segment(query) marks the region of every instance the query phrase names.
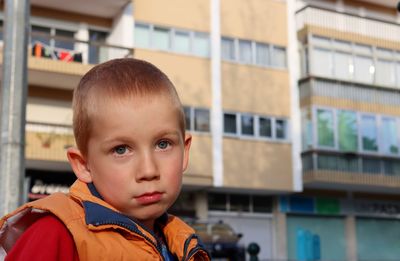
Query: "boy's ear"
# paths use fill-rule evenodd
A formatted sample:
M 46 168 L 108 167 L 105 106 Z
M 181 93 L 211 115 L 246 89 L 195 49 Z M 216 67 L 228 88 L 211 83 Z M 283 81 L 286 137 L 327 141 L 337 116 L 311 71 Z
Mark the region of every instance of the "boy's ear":
M 91 183 L 92 179 L 90 171 L 87 165 L 87 162 L 85 158 L 82 154 L 77 148 L 71 147 L 67 149 L 67 154 L 68 160 L 77 178 L 81 181 L 87 183 Z
M 189 154 L 192 138 L 191 134 L 186 133 L 185 135 L 184 144 L 184 154 L 183 161 L 182 172 L 184 172 L 187 168 L 189 160 Z

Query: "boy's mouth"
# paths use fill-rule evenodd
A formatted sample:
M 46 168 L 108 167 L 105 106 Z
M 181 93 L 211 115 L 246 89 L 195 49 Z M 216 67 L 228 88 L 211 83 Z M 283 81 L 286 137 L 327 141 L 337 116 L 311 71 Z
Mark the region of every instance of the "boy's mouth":
M 145 193 L 139 196 L 135 197 L 139 204 L 146 205 L 152 204 L 157 202 L 161 200 L 162 196 L 162 194 L 163 193 L 155 191 L 157 192 Z

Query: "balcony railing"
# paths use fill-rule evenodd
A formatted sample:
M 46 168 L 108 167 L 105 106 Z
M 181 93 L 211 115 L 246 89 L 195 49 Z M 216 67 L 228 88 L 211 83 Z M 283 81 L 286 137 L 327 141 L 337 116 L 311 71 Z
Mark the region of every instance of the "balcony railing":
M 31 34 L 31 55 L 34 57 L 69 62 L 76 62 L 86 64 L 96 64 L 104 62 L 114 58 L 133 57 L 133 48 L 130 48 L 97 41 L 84 41 L 68 37 L 48 35 L 47 33 L 33 32 Z
M 368 155 L 355 154 L 321 151 L 309 151 L 302 154 L 303 172 L 303 179 L 305 184 L 314 182 L 322 183 L 375 186 L 380 187 L 400 187 L 400 159 L 398 158 L 372 156 Z
M 375 38 L 383 39 L 396 42 L 400 42 L 400 24 L 373 18 L 359 16 L 352 14 L 340 12 L 333 10 L 312 6 L 306 6 L 296 12 L 297 30 L 301 30 L 308 25 L 328 29 L 370 37 Z
M 61 125 L 45 123 L 29 122 L 26 125 L 26 145 L 25 150 L 26 158 L 30 160 L 60 161 L 67 161 L 66 152 L 67 148 L 75 145 L 72 127 L 68 125 Z

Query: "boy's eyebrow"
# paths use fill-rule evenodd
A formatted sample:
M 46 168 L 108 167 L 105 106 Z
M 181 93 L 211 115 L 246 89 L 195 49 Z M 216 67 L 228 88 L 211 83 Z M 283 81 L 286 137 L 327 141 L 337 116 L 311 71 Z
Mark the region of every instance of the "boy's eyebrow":
M 124 135 L 120 135 L 122 136 L 111 137 L 113 138 L 106 139 L 101 143 L 104 144 L 108 144 L 116 142 L 124 142 L 128 143 L 128 142 L 132 141 L 132 137 Z M 153 136 L 157 138 L 165 136 L 174 136 L 178 137 L 181 135 L 179 130 L 161 130 L 161 131 L 157 133 Z

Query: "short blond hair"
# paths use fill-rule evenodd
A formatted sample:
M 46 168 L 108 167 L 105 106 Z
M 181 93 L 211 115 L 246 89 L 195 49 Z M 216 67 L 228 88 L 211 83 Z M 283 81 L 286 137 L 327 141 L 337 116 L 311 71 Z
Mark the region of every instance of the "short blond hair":
M 150 95 L 161 94 L 169 96 L 177 106 L 180 127 L 183 137 L 185 134 L 185 116 L 178 95 L 174 86 L 167 76 L 159 69 L 151 63 L 142 60 L 130 58 L 124 58 L 120 59 L 116 59 L 97 65 L 90 70 L 83 76 L 73 94 L 73 129 L 76 143 L 79 150 L 86 156 L 88 150 L 87 145 L 91 131 L 91 119 L 90 115 L 91 107 L 95 106 L 96 97 L 106 99 L 115 98 L 138 97 Z

